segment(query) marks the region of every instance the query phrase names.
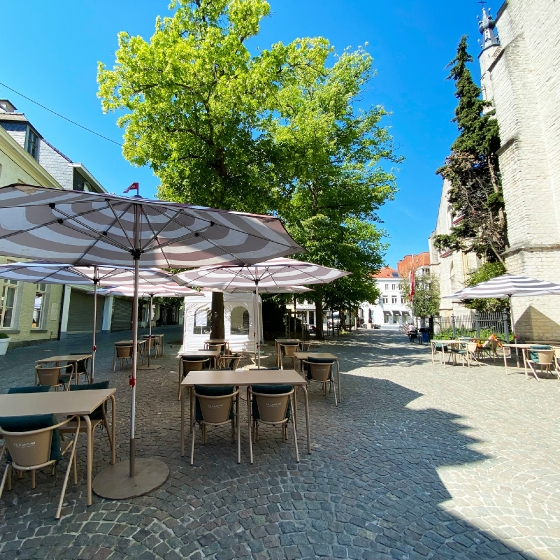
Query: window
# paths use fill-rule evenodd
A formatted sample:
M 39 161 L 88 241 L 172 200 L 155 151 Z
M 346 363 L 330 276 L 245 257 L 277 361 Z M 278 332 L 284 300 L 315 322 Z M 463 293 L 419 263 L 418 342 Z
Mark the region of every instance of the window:
M 390 322 L 390 314 L 386 314 L 388 313 L 384 314 L 384 323 L 387 324 Z
M 396 284 L 392 284 L 392 289 L 393 291 L 397 289 L 397 285 Z
M 8 329 L 13 328 L 14 314 L 14 309 L 16 297 L 17 281 L 0 280 L 1 291 L 0 312 L 0 328 Z
M 249 314 L 248 310 L 241 306 L 238 306 L 233 309 L 231 313 L 231 326 L 230 330 L 231 334 L 240 335 L 245 335 L 249 334 Z
M 201 309 L 196 311 L 195 312 L 194 319 L 193 334 L 206 334 L 210 333 L 211 317 L 211 311 L 208 309 Z
M 389 288 L 389 284 L 385 284 L 385 290 L 388 290 Z
M 26 135 L 25 146 L 26 151 L 35 159 L 38 160 L 39 136 L 28 126 Z
M 384 304 L 387 304 L 388 302 L 388 296 L 383 296 L 382 299 Z
M 392 304 L 396 304 L 397 302 L 397 297 L 398 296 L 394 295 L 392 297 Z
M 37 329 L 43 328 L 43 318 L 46 299 L 46 284 L 40 283 L 35 286 L 37 286 L 35 296 L 33 313 L 32 322 L 32 328 Z
M 402 296 L 401 295 L 400 302 L 402 304 L 406 303 L 405 302 L 405 298 Z

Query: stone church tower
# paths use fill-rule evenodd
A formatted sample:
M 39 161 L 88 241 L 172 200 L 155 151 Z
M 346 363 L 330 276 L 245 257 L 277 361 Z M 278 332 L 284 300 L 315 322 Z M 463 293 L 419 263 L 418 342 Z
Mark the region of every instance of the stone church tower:
M 510 247 L 505 256 L 507 271 L 511 273 L 560 282 L 560 2 L 553 0 L 507 0 L 500 9 L 495 20 L 484 8 L 479 27 L 482 37 L 482 51 L 479 56 L 484 97 L 493 102 L 499 126 L 502 146 L 499 152 L 499 159 L 507 218 Z M 560 295 L 529 298 L 513 298 L 513 315 L 518 335 L 523 340 L 560 341 Z M 495 26 L 499 32 L 499 41 L 496 35 Z

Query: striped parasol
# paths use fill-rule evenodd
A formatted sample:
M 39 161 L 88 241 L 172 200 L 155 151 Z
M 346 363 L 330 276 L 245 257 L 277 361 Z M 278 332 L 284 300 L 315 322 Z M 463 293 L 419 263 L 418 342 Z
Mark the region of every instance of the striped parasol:
M 291 291 L 298 286 L 329 283 L 350 273 L 333 268 L 287 258 L 275 258 L 259 263 L 242 266 L 207 266 L 177 274 L 173 277 L 177 283 L 208 288 L 214 288 L 226 291 L 255 291 L 255 301 L 258 300 L 258 295 L 260 290 Z M 258 367 L 260 367 L 260 330 L 257 311 L 254 334 L 257 353 Z
M 136 196 L 130 198 L 102 193 L 61 190 L 22 184 L 14 184 L 0 189 L 0 254 L 78 265 L 134 266 L 135 274 L 132 330 L 133 340 L 133 354 L 131 378 L 130 461 L 126 479 L 120 463 L 108 473 L 108 482 L 101 495 L 114 498 L 138 496 L 158 487 L 166 480 L 169 470 L 161 461 L 143 459 L 138 466 L 135 457 L 135 414 L 138 325 L 138 273 L 140 266 L 164 268 L 185 268 L 224 264 L 241 265 L 304 251 L 288 234 L 278 218 L 147 199 Z

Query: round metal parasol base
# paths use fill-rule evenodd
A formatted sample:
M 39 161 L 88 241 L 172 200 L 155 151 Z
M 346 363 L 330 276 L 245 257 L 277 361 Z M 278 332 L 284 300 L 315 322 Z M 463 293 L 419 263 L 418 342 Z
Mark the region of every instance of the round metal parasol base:
M 152 364 L 148 365 L 143 365 L 137 366 L 137 370 L 152 370 L 159 369 L 163 366 L 159 365 Z
M 135 461 L 135 477 L 129 477 L 129 462 L 125 461 L 109 466 L 96 476 L 93 482 L 93 490 L 96 495 L 104 498 L 117 500 L 131 498 L 141 496 L 147 494 L 163 485 L 169 476 L 169 468 L 164 462 L 154 459 L 145 459 L 137 458 Z

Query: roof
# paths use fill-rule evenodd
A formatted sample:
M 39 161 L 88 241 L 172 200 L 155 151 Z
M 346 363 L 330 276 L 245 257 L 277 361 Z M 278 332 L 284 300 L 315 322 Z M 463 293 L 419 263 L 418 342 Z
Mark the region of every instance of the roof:
M 399 273 L 394 269 L 390 267 L 384 267 L 378 273 L 374 275 L 374 278 L 383 279 L 385 278 L 390 279 L 400 279 Z

